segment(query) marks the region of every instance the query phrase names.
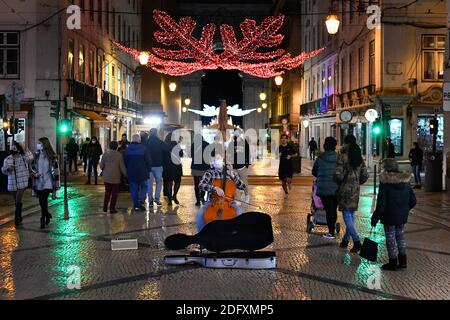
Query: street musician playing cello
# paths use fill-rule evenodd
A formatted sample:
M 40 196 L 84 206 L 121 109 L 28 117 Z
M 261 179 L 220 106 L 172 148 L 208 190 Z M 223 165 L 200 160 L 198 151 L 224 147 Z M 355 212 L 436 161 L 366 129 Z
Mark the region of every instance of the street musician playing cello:
M 237 189 L 244 190 L 248 187 L 246 185 L 233 170 L 231 166 L 225 166 L 222 156 L 216 155 L 211 165 L 212 168 L 204 174 L 199 184 L 199 189 L 209 193 L 209 200 L 201 207 L 197 216 L 197 223 L 198 231 L 200 232 L 206 224 L 214 220 L 226 220 L 235 218 L 242 213 L 240 208 L 234 200 L 234 194 Z

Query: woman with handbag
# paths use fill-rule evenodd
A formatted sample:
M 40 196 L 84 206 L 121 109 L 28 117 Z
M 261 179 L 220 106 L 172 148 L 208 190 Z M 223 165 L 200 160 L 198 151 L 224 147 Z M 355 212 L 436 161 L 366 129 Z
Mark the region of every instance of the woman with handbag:
M 33 189 L 36 191 L 41 209 L 41 213 L 40 228 L 43 229 L 50 223 L 52 216 L 48 211 L 48 198 L 51 192 L 55 199 L 56 191 L 60 186 L 60 175 L 57 155 L 52 147 L 48 138 L 44 137 L 39 139 L 39 141 L 36 147 L 37 152 L 34 161 L 32 169 L 34 179 L 33 184 Z
M 353 241 L 353 247 L 350 252 L 357 253 L 360 251 L 361 245 L 360 238 L 356 230 L 354 220 L 354 214 L 358 209 L 360 189 L 360 185 L 364 184 L 368 179 L 368 174 L 367 169 L 362 157 L 360 148 L 356 142 L 356 137 L 352 135 L 347 135 L 344 140 L 344 144 L 338 157 L 335 169 L 334 180 L 338 185 L 337 193 L 339 210 L 343 212 L 343 217 L 346 227 L 346 232 L 340 246 L 342 248 L 347 248 L 351 237 Z
M 22 199 L 26 189 L 28 187 L 29 175 L 29 165 L 33 159 L 33 154 L 29 151 L 24 151 L 23 147 L 17 142 L 13 142 L 11 149 L 11 154 L 4 161 L 1 171 L 8 176 L 8 191 L 13 193 L 15 204 L 15 226 L 18 227 L 22 221 L 22 205 L 23 207 Z
M 384 172 L 381 173 L 379 191 L 377 198 L 377 202 L 376 209 L 371 219 L 371 224 L 374 228 L 379 221 L 384 225 L 389 262 L 381 267 L 381 269 L 394 271 L 407 266 L 406 255 L 406 245 L 404 235 L 404 227 L 407 222 L 410 210 L 416 205 L 416 197 L 410 185 L 410 173 L 400 172 L 398 162 L 393 159 L 388 158 L 383 160 L 382 164 Z

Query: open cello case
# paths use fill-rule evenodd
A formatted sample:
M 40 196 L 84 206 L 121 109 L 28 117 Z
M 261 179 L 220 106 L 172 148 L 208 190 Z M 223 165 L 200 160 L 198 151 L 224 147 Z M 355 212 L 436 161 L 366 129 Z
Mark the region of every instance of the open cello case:
M 165 243 L 166 248 L 170 250 L 183 250 L 192 244 L 198 244 L 203 248 L 212 252 L 207 254 L 199 253 L 193 253 L 181 255 L 170 255 L 165 257 L 165 263 L 169 265 L 182 265 L 191 263 L 195 263 L 208 268 L 227 268 L 250 269 L 270 269 L 276 267 L 276 257 L 275 252 L 269 251 L 256 251 L 264 248 L 273 243 L 273 233 L 271 221 L 271 217 L 266 214 L 258 212 L 248 212 L 229 220 L 216 220 L 209 223 L 197 234 L 192 236 L 184 234 L 175 234 L 166 238 Z M 229 250 L 241 250 L 239 251 L 223 252 Z
M 181 265 L 191 263 L 195 263 L 208 268 L 234 268 L 257 269 L 270 269 L 276 267 L 276 256 L 274 251 L 256 251 L 264 248 L 273 243 L 273 233 L 271 219 L 269 215 L 259 212 L 249 212 L 238 216 L 225 212 L 231 208 L 229 201 L 225 201 L 225 206 L 220 204 L 214 208 L 214 204 L 205 211 L 209 216 L 204 218 L 207 223 L 199 233 L 191 236 L 184 234 L 175 234 L 166 238 L 165 243 L 166 248 L 170 250 L 185 250 L 189 245 L 196 244 L 213 253 L 203 254 L 203 251 L 181 255 L 171 255 L 165 257 L 165 263 L 171 265 Z M 227 107 L 226 101 L 222 99 L 219 116 L 219 127 L 225 139 L 226 133 Z M 227 166 L 225 161 L 223 175 L 223 181 L 218 181 L 226 196 Z M 215 217 L 211 220 L 211 213 Z M 226 252 L 228 250 L 240 250 Z

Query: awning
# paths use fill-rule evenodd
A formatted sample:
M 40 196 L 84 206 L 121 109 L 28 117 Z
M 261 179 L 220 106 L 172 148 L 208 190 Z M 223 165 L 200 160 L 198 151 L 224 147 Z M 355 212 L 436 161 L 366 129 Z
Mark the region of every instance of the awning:
M 89 111 L 75 108 L 74 111 L 76 113 L 80 115 L 85 118 L 86 118 L 95 122 L 110 122 L 104 116 L 99 114 L 99 113 L 93 111 Z

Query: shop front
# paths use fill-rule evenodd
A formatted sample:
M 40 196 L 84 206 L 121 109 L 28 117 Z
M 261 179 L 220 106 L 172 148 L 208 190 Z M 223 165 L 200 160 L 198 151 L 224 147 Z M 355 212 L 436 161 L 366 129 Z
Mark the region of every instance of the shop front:
M 77 118 L 74 121 L 73 125 L 77 126 L 76 133 L 74 128 L 74 134 L 77 134 L 76 138 L 76 142 L 80 143 L 88 137 L 92 138 L 94 135 L 98 140 L 103 150 L 107 150 L 108 145 L 111 140 L 111 133 L 112 123 L 105 117 L 101 114 L 94 111 L 85 110 L 76 108 L 74 110 L 72 118 Z
M 13 138 L 13 130 L 14 132 L 14 141 L 18 142 L 23 146 L 28 147 L 29 139 L 29 132 L 28 128 L 29 124 L 28 111 L 19 111 L 14 113 L 10 112 L 7 112 L 6 119 L 2 119 L 2 123 L 8 123 L 8 127 L 7 131 L 1 130 L 0 136 L 1 138 L 0 147 L 0 151 L 6 151 L 11 145 Z M 11 123 L 14 116 L 15 123 Z M 18 128 L 13 129 L 15 124 Z
M 436 118 L 438 121 L 438 130 L 436 142 L 436 151 L 443 151 L 444 147 L 444 118 L 443 114 L 431 115 L 433 114 L 419 114 L 417 117 L 417 141 L 423 150 L 427 153 L 432 151 L 433 147 L 433 136 L 430 132 L 430 121 Z
M 72 136 L 77 144 L 80 145 L 87 139 L 85 138 L 89 138 L 92 136 L 91 125 L 91 121 L 87 119 L 80 116 L 73 116 L 72 119 Z

